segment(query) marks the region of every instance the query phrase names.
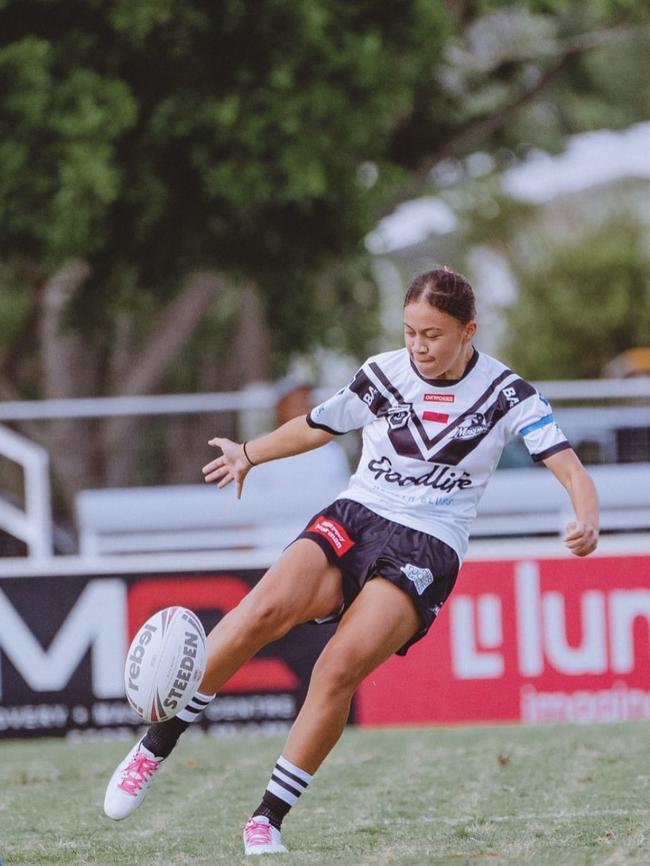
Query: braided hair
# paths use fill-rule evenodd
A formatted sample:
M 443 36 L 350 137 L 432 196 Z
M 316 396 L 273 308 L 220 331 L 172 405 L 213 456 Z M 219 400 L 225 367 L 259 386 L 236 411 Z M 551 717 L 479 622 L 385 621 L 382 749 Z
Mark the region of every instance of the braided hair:
M 407 291 L 404 303 L 404 307 L 423 298 L 432 306 L 450 315 L 465 325 L 474 319 L 476 315 L 474 294 L 471 286 L 465 277 L 445 267 L 426 272 L 415 278 Z

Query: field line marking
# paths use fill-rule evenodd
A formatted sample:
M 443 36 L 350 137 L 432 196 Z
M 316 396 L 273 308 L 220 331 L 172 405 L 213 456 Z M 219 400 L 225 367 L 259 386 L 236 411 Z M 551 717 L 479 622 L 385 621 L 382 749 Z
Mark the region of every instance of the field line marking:
M 638 817 L 650 815 L 650 810 L 604 809 L 606 810 L 582 810 L 530 813 L 517 813 L 510 815 L 471 815 L 455 817 L 441 816 L 422 816 L 422 822 L 427 823 L 439 823 L 451 825 L 458 825 L 476 821 L 500 823 L 514 821 L 542 820 L 546 819 L 555 820 L 584 818 L 619 817 Z

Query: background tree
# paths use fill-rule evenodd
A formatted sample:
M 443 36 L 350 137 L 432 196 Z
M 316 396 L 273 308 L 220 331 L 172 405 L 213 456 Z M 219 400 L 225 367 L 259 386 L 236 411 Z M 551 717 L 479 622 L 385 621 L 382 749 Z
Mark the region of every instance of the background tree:
M 281 371 L 292 355 L 323 343 L 361 354 L 371 348 L 378 300 L 365 265 L 363 239 L 380 214 L 430 180 L 432 167 L 446 157 L 463 155 L 479 145 L 499 153 L 521 140 L 516 123 L 549 86 L 568 81 L 560 95 L 567 105 L 598 90 L 602 83 L 579 73 L 585 58 L 644 18 L 642 0 L 602 0 L 589 6 L 568 0 L 432 3 L 427 0 L 366 0 L 352 4 L 338 0 L 267 0 L 253 5 L 234 0 L 7 0 L 0 7 L 0 87 L 4 95 L 0 120 L 0 257 L 8 328 L 3 327 L 0 390 L 2 396 L 72 396 L 89 393 L 145 393 L 177 386 L 228 389 Z M 114 423 L 97 435 L 63 432 L 53 452 L 70 499 L 80 477 L 126 479 L 132 470 L 123 453 L 136 453 L 132 426 Z M 549 118 L 527 111 L 527 141 L 542 140 Z M 571 111 L 558 110 L 553 132 L 557 145 L 571 126 Z M 590 123 L 607 101 L 595 95 Z
M 543 245 L 544 255 L 527 267 L 521 263 L 515 269 L 519 290 L 518 300 L 507 313 L 509 323 L 507 352 L 512 364 L 527 377 L 542 379 L 599 377 L 606 363 L 626 349 L 648 345 L 650 330 L 650 261 L 646 246 L 647 229 L 629 215 L 619 215 L 588 233 L 586 237 L 551 241 L 547 236 Z

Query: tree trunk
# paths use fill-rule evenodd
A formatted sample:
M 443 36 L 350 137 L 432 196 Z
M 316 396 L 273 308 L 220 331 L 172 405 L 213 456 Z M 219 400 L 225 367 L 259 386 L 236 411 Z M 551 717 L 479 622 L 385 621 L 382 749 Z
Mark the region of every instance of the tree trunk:
M 239 293 L 239 315 L 237 329 L 219 374 L 220 390 L 235 390 L 255 382 L 269 381 L 271 373 L 271 350 L 269 330 L 257 287 L 250 283 L 243 286 Z
M 179 295 L 163 310 L 152 326 L 150 338 L 139 355 L 128 366 L 126 374 L 122 374 L 113 384 L 113 392 L 120 395 L 142 395 L 155 392 L 161 388 L 167 373 L 191 338 L 204 315 L 223 288 L 223 280 L 219 275 L 209 272 L 197 272 L 191 276 Z M 138 453 L 142 423 L 137 417 L 127 416 L 109 419 L 104 426 L 105 462 L 105 483 L 109 486 L 124 486 L 132 483 L 133 469 Z M 124 370 L 125 366 L 118 362 L 116 369 Z
M 221 392 L 236 391 L 255 382 L 268 380 L 271 367 L 271 351 L 268 327 L 259 293 L 255 285 L 246 283 L 238 292 L 238 316 L 232 338 L 221 353 L 205 360 L 198 372 L 198 390 L 202 392 Z M 169 418 L 167 427 L 166 480 L 170 483 L 201 481 L 200 467 L 213 456 L 207 445 L 208 440 L 216 435 L 237 439 L 241 433 L 237 412 L 220 413 Z
M 40 335 L 43 397 L 47 399 L 68 398 L 91 395 L 95 392 L 97 361 L 89 340 L 68 327 L 65 317 L 77 292 L 90 275 L 90 267 L 83 260 L 69 260 L 44 285 L 41 297 Z M 47 423 L 48 447 L 52 457 L 59 489 L 68 510 L 72 508 L 75 494 L 93 478 L 96 455 L 92 421 L 77 419 L 56 419 Z

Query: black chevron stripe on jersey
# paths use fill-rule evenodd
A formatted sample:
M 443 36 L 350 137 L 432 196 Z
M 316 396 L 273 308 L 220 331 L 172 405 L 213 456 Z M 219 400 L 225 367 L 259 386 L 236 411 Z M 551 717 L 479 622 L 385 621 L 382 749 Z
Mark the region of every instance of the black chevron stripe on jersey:
M 479 409 L 504 380 L 513 375 L 511 369 L 506 369 L 499 376 L 495 378 L 469 409 L 435 436 L 430 438 L 421 420 L 415 413 L 411 414 L 410 420 L 417 429 L 427 452 L 437 444 L 466 423 L 471 415 L 475 415 Z M 389 429 L 388 436 L 396 452 L 402 456 L 434 462 L 441 462 L 437 454 L 428 456 L 423 453 L 409 426 L 406 425 L 397 429 Z M 377 378 L 399 403 L 406 402 L 398 389 L 389 381 L 381 369 L 376 363 L 372 361 L 370 368 Z
M 362 369 L 358 371 L 349 387 L 369 408 L 377 417 L 387 417 L 390 410 L 405 402 L 399 391 L 385 376 L 379 367 L 372 362 L 370 366 L 378 379 L 395 399 L 396 403 L 392 404 L 381 392 Z M 407 426 L 398 429 L 394 429 L 389 426 L 388 435 L 397 453 L 401 455 L 421 459 L 426 459 Z
M 388 436 L 396 452 L 402 456 L 423 460 L 427 457 L 422 454 L 422 450 L 415 440 L 408 425 L 404 423 L 403 427 L 391 428 L 389 424 Z M 394 398 L 397 404 L 407 404 L 399 390 L 394 386 L 375 362 L 372 362 L 368 365 L 379 381 Z M 391 405 L 388 400 L 385 400 L 386 405 L 381 413 L 387 415 Z M 411 420 L 415 419 L 415 413 L 410 413 Z
M 428 459 L 449 465 L 457 465 L 480 444 L 498 422 L 513 408 L 523 400 L 535 394 L 535 389 L 528 383 L 520 378 L 509 383 L 508 388 L 498 394 L 496 401 L 483 413 L 466 413 L 462 416 L 466 423 L 460 427 L 456 426 L 455 435 L 439 450 Z

